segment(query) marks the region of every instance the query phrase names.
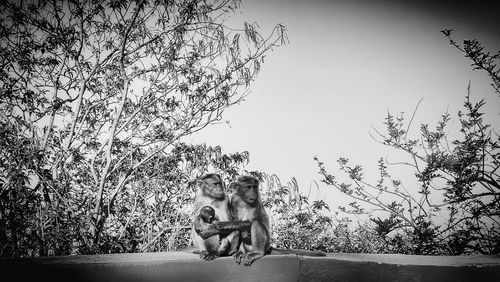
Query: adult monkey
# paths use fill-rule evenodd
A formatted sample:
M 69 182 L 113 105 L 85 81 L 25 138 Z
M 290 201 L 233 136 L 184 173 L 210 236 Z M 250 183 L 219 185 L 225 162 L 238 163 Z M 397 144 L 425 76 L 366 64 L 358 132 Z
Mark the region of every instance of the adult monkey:
M 215 222 L 216 227 L 221 230 L 240 230 L 240 250 L 234 254 L 235 261 L 239 264 L 243 261 L 244 265 L 249 266 L 257 259 L 268 254 L 292 254 L 308 256 L 326 256 L 325 252 L 293 249 L 278 249 L 270 246 L 270 229 L 269 218 L 260 198 L 258 179 L 251 176 L 240 176 L 231 186 L 235 191 L 232 195 L 231 200 L 231 204 L 234 222 Z
M 212 208 L 219 220 L 228 222 L 232 221 L 232 218 L 229 205 L 229 200 L 225 190 L 225 186 L 219 174 L 211 173 L 202 176 L 194 181 L 197 187 L 194 206 L 195 214 L 193 221 L 191 233 L 191 237 L 196 248 L 202 259 L 207 260 L 213 260 L 215 257 L 236 254 L 239 238 L 239 231 L 218 230 L 213 223 L 200 229 L 199 226 L 199 215 L 205 213 L 201 210 L 207 206 Z

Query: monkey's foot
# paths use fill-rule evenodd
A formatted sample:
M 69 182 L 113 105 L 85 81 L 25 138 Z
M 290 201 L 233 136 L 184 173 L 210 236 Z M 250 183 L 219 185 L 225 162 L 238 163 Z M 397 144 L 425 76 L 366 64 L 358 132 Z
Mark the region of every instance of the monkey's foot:
M 238 251 L 233 255 L 233 259 L 237 262 L 236 263 L 240 264 L 242 259 L 243 257 L 244 259 L 245 255 L 243 252 L 239 251 Z
M 250 266 L 253 262 L 254 261 L 259 258 L 264 256 L 264 254 L 262 253 L 256 252 L 252 252 L 247 254 L 244 259 L 244 265 L 246 266 Z
M 204 260 L 209 261 L 214 259 L 218 256 L 216 254 L 210 253 L 207 251 L 201 251 L 200 254 L 200 258 Z

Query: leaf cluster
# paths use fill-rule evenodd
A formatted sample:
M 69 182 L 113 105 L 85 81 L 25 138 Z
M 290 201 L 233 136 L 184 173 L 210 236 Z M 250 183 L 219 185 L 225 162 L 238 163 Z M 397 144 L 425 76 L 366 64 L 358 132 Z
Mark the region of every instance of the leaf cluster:
M 378 163 L 379 179 L 374 185 L 364 178 L 361 166 L 351 164 L 347 158 L 338 159 L 340 171 L 349 179 L 346 182 L 327 172 L 324 163 L 315 158 L 324 182 L 356 200 L 345 207 L 340 207 L 341 211 L 353 214 L 386 214 L 388 218 L 369 218 L 376 225 L 375 230 L 380 237 L 396 239 L 389 233 L 400 232 L 410 243 L 412 253 L 427 254 L 498 253 L 500 233 L 500 175 L 498 171 L 500 167 L 500 137 L 486 120 L 484 111 L 485 99 L 473 103 L 469 84 L 462 111 L 456 113 L 460 126 L 457 139 L 449 140 L 449 123 L 453 116 L 445 112 L 432 130 L 428 124 L 421 124 L 419 138 L 411 138 L 409 132 L 419 104 L 408 122 L 403 113 L 395 115 L 388 113 L 384 123 L 386 129 L 385 134 L 375 129 L 378 136 L 373 138 L 382 144 L 403 152 L 408 156 L 408 161 L 391 163 L 381 158 Z M 471 60 L 474 69 L 484 70 L 490 78 L 496 93 L 500 95 L 499 88 L 498 54 L 490 54 L 477 40 L 465 40 L 461 46 L 451 38 L 451 30 L 442 31 L 453 46 Z M 388 170 L 388 165 L 396 165 L 407 167 L 413 171 L 419 187 L 407 187 L 398 179 L 391 176 Z

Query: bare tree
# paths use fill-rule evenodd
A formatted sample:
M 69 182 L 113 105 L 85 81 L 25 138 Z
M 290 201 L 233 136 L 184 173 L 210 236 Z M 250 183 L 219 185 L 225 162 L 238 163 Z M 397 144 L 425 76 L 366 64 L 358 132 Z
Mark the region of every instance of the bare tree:
M 116 199 L 139 169 L 161 155 L 167 155 L 183 138 L 220 120 L 225 109 L 243 100 L 250 84 L 254 80 L 267 53 L 287 40 L 284 25 L 277 25 L 268 37 L 264 37 L 258 32 L 256 24 L 245 23 L 241 30 L 229 28 L 225 24 L 232 12 L 239 8 L 239 1 L 227 0 L 201 1 L 111 1 L 6 1 L 1 3 L 2 15 L 0 28 L 1 100 L 0 121 L 6 136 L 11 136 L 5 148 L 20 140 L 26 140 L 34 151 L 22 167 L 14 166 L 8 158 L 17 157 L 12 152 L 3 159 L 1 168 L 4 191 L 15 188 L 14 175 L 25 175 L 23 183 L 34 182 L 37 190 L 50 191 L 50 197 L 56 197 L 71 209 L 85 218 L 92 244 L 98 244 L 101 231 Z

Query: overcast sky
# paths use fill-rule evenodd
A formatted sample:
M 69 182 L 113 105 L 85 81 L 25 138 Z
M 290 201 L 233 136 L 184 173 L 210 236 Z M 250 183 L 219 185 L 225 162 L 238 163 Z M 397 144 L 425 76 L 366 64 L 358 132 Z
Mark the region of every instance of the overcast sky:
M 230 126 L 222 124 L 210 127 L 193 137 L 192 142 L 223 146 L 224 152 L 249 151 L 251 162 L 246 168 L 276 174 L 284 183 L 296 177 L 301 188 L 307 191 L 312 181 L 321 180 L 313 157 L 318 156 L 331 172 L 338 172 L 336 161 L 341 155 L 365 166 L 366 176 L 375 180 L 377 161 L 381 156 L 393 161 L 401 160 L 398 154 L 371 139 L 372 126 L 381 129 L 388 110 L 393 113 L 404 112 L 410 117 L 419 100 L 423 98 L 416 116 L 412 132 L 417 136 L 420 123 L 435 124 L 447 109 L 453 119 L 449 128 L 452 134 L 458 130 L 457 113 L 461 108 L 470 79 L 473 100 L 487 99 L 486 111 L 488 120 L 500 129 L 500 100 L 495 95 L 485 74 L 471 69 L 470 64 L 459 51 L 451 47 L 440 31 L 445 28 L 454 29 L 454 38 L 458 41 L 475 38 L 481 41 L 492 52 L 500 50 L 500 10 L 490 5 L 458 4 L 453 1 L 403 1 L 342 1 L 246 1 L 231 23 L 242 26 L 242 21 L 257 22 L 265 34 L 271 31 L 275 24 L 282 23 L 287 27 L 290 44 L 277 49 L 268 55 L 246 101 L 227 110 L 223 118 L 230 121 Z M 319 194 L 334 208 L 341 203 L 341 197 L 323 187 Z

